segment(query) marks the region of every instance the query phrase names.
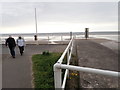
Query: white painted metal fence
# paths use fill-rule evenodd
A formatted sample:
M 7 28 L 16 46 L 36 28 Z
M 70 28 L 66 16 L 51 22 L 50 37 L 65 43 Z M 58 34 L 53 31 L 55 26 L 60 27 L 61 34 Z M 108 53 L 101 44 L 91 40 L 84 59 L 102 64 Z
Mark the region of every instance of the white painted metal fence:
M 98 69 L 83 67 L 77 66 L 69 65 L 72 53 L 73 47 L 73 38 L 72 38 L 67 47 L 60 58 L 57 62 L 57 63 L 54 64 L 54 80 L 55 88 L 57 89 L 58 88 L 62 88 L 64 90 L 66 82 L 67 77 L 69 72 L 69 70 L 73 70 L 86 72 L 98 74 L 110 76 L 116 77 L 120 77 L 120 72 L 111 71 Z M 62 64 L 63 60 L 64 59 L 66 54 L 67 54 L 67 66 L 66 64 Z M 66 69 L 64 76 L 64 78 L 62 81 L 62 72 L 61 71 L 62 69 Z

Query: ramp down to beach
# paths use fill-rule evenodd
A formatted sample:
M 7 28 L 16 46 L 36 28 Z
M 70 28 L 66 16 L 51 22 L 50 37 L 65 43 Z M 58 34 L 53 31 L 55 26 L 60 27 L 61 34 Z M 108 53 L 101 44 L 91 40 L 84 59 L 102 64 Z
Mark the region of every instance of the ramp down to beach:
M 101 41 L 96 39 L 94 40 L 95 39 L 90 39 L 86 40 L 84 39 L 79 39 L 75 41 L 76 47 L 77 48 L 78 62 L 79 66 L 86 67 L 94 68 L 99 69 L 115 71 L 118 71 L 118 53 L 115 53 L 117 52 L 100 44 L 102 42 L 98 42 Z M 89 73 L 80 72 L 80 86 L 83 88 L 118 88 L 118 78 L 108 76 L 100 75 Z M 100 40 L 102 41 L 107 42 L 107 40 Z

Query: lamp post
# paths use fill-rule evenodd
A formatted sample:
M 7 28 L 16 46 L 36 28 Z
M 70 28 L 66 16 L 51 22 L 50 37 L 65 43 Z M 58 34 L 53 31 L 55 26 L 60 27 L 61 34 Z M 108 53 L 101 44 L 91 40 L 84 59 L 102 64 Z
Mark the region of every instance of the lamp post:
M 36 31 L 36 35 L 34 35 L 34 40 L 37 41 L 37 17 L 36 12 L 36 7 L 35 9 L 35 21 Z M 39 42 L 37 42 L 37 43 L 38 43 Z

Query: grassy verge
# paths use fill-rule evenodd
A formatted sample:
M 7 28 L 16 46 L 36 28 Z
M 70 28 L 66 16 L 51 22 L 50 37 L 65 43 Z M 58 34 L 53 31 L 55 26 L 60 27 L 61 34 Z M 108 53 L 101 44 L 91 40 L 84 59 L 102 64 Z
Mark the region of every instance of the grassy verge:
M 53 66 L 59 58 L 61 55 L 61 53 L 52 53 L 48 54 L 40 54 L 34 55 L 32 56 L 33 68 L 34 82 L 34 87 L 37 88 L 54 88 L 54 79 Z

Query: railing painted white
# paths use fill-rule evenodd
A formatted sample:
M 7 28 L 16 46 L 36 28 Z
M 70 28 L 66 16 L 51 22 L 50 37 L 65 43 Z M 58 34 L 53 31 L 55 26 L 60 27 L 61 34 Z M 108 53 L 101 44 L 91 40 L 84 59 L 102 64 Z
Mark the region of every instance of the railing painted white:
M 111 71 L 107 70 L 96 69 L 92 68 L 84 67 L 77 66 L 69 65 L 70 64 L 71 54 L 72 56 L 73 42 L 73 38 L 72 38 L 67 47 L 60 58 L 57 62 L 57 63 L 54 64 L 54 80 L 55 88 L 57 89 L 58 88 L 62 88 L 62 90 L 64 90 L 66 82 L 67 77 L 69 72 L 69 70 L 74 70 L 78 71 L 87 72 L 91 73 L 104 75 L 116 77 L 120 77 L 120 72 Z M 64 59 L 66 54 L 67 54 L 67 66 L 66 64 L 62 64 L 63 60 Z M 66 69 L 64 76 L 63 83 L 62 80 L 62 74 L 61 69 Z
M 66 83 L 66 79 L 68 74 L 68 70 L 66 69 L 63 81 L 63 85 L 62 82 L 62 76 L 61 73 L 62 75 L 61 69 L 57 68 L 56 69 L 56 64 L 54 64 L 54 76 L 55 88 L 60 88 L 64 88 Z M 69 43 L 67 47 L 60 58 L 57 62 L 57 63 L 62 64 L 64 58 L 67 53 L 67 65 L 69 65 L 72 53 L 73 45 L 73 38 L 72 38 Z M 62 87 L 61 86 L 62 83 Z
M 61 64 L 57 63 L 55 66 L 56 68 L 63 69 L 73 70 L 87 72 L 97 74 L 105 75 L 109 76 L 118 77 L 118 74 L 120 74 L 119 72 L 112 71 L 106 70 L 97 69 L 85 67 L 81 67 L 70 65 Z

